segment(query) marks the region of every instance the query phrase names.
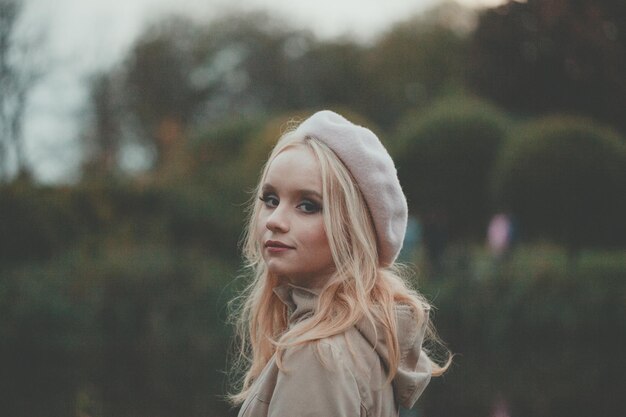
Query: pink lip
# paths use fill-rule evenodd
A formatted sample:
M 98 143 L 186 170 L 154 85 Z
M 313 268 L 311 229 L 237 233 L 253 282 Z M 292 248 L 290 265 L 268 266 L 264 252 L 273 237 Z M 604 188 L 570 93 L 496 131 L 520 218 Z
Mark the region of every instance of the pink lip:
M 282 242 L 278 241 L 275 241 L 269 240 L 265 242 L 265 248 L 270 252 L 274 253 L 278 253 L 286 251 L 290 249 L 294 249 L 294 248 Z

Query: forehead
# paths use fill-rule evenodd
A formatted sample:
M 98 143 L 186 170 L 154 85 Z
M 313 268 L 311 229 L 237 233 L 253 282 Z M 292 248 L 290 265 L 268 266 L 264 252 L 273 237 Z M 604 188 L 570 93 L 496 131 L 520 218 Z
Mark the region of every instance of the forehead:
M 296 190 L 303 189 L 309 189 L 317 191 L 321 194 L 322 184 L 321 172 L 319 163 L 312 150 L 304 146 L 292 146 L 279 153 L 270 163 L 264 183 L 276 188 L 283 188 Z

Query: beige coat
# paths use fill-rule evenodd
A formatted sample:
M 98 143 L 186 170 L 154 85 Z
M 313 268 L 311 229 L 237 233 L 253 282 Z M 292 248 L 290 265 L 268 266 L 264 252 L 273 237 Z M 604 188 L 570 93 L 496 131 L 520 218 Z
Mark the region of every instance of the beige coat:
M 426 321 L 417 326 L 411 308 L 399 305 L 397 309 L 398 335 L 401 352 L 401 363 L 392 384 L 386 384 L 387 349 L 382 331 L 378 331 L 378 340 L 376 340 L 374 329 L 365 319 L 346 332 L 299 348 L 291 348 L 285 351 L 283 358 L 284 373 L 279 370 L 273 356 L 251 388 L 250 394 L 244 402 L 239 412 L 238 417 L 349 417 L 363 416 L 374 417 L 397 417 L 399 404 L 406 408 L 412 407 L 429 382 L 431 375 L 430 361 L 420 352 Z M 288 306 L 290 314 L 289 321 L 290 325 L 311 316 L 316 306 L 317 294 L 310 290 L 290 285 L 283 285 L 274 290 L 278 297 Z

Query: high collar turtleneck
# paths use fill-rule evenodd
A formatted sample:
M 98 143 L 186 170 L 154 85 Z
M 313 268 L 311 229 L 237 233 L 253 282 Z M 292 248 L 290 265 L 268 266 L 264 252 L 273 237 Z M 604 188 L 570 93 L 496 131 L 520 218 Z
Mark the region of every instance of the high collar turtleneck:
M 288 308 L 289 312 L 289 316 L 288 320 L 290 324 L 311 316 L 315 312 L 320 290 L 318 289 L 311 289 L 298 286 L 288 283 L 275 287 L 273 291 L 278 297 Z

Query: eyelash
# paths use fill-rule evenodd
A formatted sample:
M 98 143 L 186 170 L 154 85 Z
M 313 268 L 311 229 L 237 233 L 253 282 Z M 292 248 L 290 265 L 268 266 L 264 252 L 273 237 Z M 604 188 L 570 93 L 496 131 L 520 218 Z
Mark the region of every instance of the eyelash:
M 316 203 L 309 200 L 305 200 L 300 203 L 297 207 L 305 206 L 311 206 L 311 210 L 304 210 L 303 212 L 306 214 L 313 214 L 318 212 L 322 209 L 320 205 Z M 272 199 L 278 201 L 278 199 L 272 195 L 263 195 L 258 198 L 269 208 L 274 208 L 277 206 L 271 206 Z
M 316 213 L 320 211 L 321 211 L 321 207 L 317 204 L 311 201 L 306 200 L 304 201 L 298 205 L 298 207 L 306 205 L 311 206 L 311 210 L 309 211 L 305 211 L 305 213 L 310 214 Z
M 266 206 L 270 204 L 270 200 L 277 200 L 276 198 L 270 195 L 262 195 L 264 196 L 260 196 L 259 198 Z

